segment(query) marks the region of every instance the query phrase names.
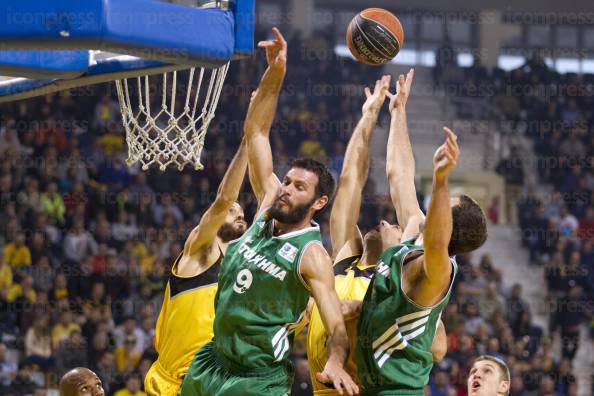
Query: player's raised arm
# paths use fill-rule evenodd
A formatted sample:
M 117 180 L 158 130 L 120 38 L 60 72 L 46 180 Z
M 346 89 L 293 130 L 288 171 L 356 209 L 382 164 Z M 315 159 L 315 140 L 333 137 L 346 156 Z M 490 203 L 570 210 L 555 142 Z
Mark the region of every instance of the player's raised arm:
M 280 183 L 273 173 L 273 164 L 271 147 L 269 137 L 270 131 L 276 112 L 280 92 L 286 72 L 287 50 L 287 43 L 277 28 L 273 28 L 275 40 L 259 42 L 258 46 L 265 49 L 268 65 L 257 90 L 253 96 L 249 107 L 244 126 L 245 134 L 248 140 L 248 157 L 250 172 L 250 181 L 259 204 L 258 212 L 269 204 L 274 199 Z
M 331 383 L 340 394 L 358 395 L 358 388 L 352 379 L 344 369 L 344 363 L 348 354 L 348 338 L 339 300 L 334 287 L 334 276 L 330 258 L 321 244 L 312 244 L 303 254 L 300 271 L 303 277 L 310 287 L 314 299 L 317 305 L 328 336 L 327 347 L 329 356 L 323 372 L 316 374 L 317 379 L 324 383 Z
M 366 100 L 362 109 L 362 116 L 351 137 L 346 151 L 338 189 L 332 209 L 330 219 L 330 233 L 332 242 L 333 258 L 335 258 L 340 250 L 348 241 L 360 242 L 361 236 L 357 226 L 360 209 L 362 192 L 369 174 L 369 147 L 381 108 L 384 102 L 390 83 L 390 76 L 383 76 L 381 80 L 376 81 L 373 93 L 365 87 Z
M 237 200 L 245 176 L 247 165 L 247 143 L 244 137 L 239 148 L 231 162 L 219 186 L 215 200 L 203 215 L 198 225 L 192 231 L 185 242 L 184 251 L 184 255 L 192 255 L 197 254 L 200 250 L 213 244 L 220 228 L 224 222 L 229 210 Z M 183 275 L 181 266 L 178 270 Z
M 456 135 L 448 128 L 443 127 L 446 137 L 445 143 L 437 149 L 433 161 L 434 165 L 433 184 L 431 198 L 425 223 L 424 235 L 424 270 L 427 283 L 427 289 L 430 294 L 439 295 L 449 283 L 452 269 L 448 250 L 453 228 L 452 212 L 448 187 L 448 177 L 451 170 L 455 167 L 459 157 L 459 149 Z
M 387 94 L 391 97 L 390 104 L 391 122 L 387 150 L 386 170 L 390 189 L 390 195 L 397 214 L 399 224 L 406 234 L 409 228 L 411 220 L 415 221 L 413 234 L 419 234 L 418 225 L 424 220 L 424 215 L 419 206 L 417 199 L 414 181 L 415 173 L 415 163 L 407 125 L 406 105 L 414 77 L 414 71 L 412 68 L 405 78 L 401 74 L 396 84 L 397 88 L 396 94 Z

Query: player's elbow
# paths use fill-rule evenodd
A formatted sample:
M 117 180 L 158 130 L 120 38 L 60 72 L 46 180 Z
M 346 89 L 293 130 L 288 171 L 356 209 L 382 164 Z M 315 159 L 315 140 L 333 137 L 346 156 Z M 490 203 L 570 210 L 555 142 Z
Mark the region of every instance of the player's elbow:
M 213 204 L 213 211 L 218 214 L 219 213 L 225 212 L 236 202 L 237 198 L 236 194 L 228 193 L 223 191 L 218 193 Z

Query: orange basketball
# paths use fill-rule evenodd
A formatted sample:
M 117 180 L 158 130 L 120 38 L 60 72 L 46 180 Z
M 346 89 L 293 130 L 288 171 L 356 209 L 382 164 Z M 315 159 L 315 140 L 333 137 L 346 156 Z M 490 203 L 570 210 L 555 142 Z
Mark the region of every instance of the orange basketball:
M 354 17 L 348 26 L 346 39 L 348 48 L 356 59 L 368 65 L 378 66 L 386 63 L 393 59 L 398 53 L 402 47 L 404 42 L 404 35 L 402 26 L 398 18 L 390 12 L 386 10 L 378 8 L 370 8 L 361 12 Z

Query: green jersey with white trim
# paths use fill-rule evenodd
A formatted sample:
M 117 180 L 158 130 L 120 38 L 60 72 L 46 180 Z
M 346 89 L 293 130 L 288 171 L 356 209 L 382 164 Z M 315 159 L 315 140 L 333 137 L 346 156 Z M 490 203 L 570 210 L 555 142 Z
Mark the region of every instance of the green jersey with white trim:
M 300 264 L 302 256 L 308 245 L 315 243 L 321 244 L 321 237 L 318 225 L 314 223 L 308 228 L 278 236 L 273 236 L 273 223 L 266 210 L 239 239 L 229 243 L 219 274 L 218 291 L 215 302 L 214 339 L 217 351 L 233 364 L 247 370 L 278 365 L 287 364 L 294 336 L 294 330 L 305 311 L 310 294 L 309 289 L 300 272 Z
M 403 265 L 410 252 L 423 252 L 423 247 L 414 245 L 412 240 L 388 249 L 383 253 L 377 266 L 375 275 L 367 291 L 363 304 L 358 326 L 358 338 L 357 363 L 359 379 L 366 395 L 382 390 L 392 390 L 410 394 L 423 394 L 423 388 L 428 382 L 433 363 L 431 348 L 441 314 L 448 303 L 457 268 L 455 260 L 451 259 L 453 269 L 449 288 L 442 300 L 432 307 L 422 307 L 410 299 L 404 292 L 402 286 Z

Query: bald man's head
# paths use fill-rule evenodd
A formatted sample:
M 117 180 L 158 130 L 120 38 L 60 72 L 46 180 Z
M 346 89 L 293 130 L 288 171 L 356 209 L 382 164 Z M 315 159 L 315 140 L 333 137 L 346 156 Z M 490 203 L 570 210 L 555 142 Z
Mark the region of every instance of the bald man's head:
M 86 368 L 75 368 L 65 374 L 60 381 L 60 396 L 105 396 L 101 381 L 97 375 L 92 371 Z

